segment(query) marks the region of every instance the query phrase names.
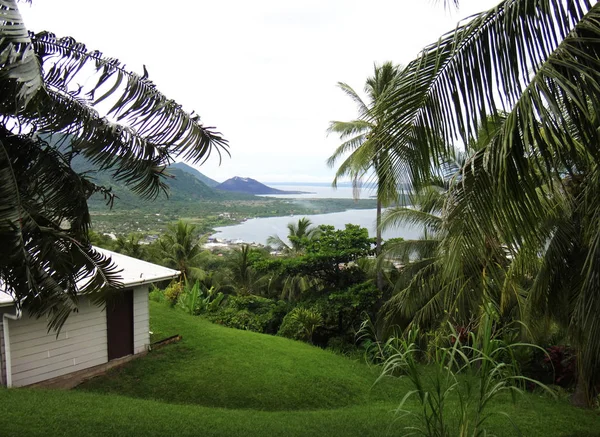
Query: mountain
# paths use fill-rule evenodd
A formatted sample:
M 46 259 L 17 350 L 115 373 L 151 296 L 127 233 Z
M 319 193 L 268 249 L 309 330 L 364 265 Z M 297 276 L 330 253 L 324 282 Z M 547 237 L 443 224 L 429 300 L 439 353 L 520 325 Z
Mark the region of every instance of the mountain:
M 267 186 L 251 178 L 233 177 L 220 184 L 215 187 L 218 190 L 229 191 L 256 195 L 275 194 L 309 194 L 311 193 L 300 191 L 287 191 L 275 189 Z
M 168 205 L 172 206 L 203 201 L 247 200 L 253 197 L 243 194 L 230 192 L 218 191 L 199 180 L 196 176 L 179 168 L 170 167 L 168 172 L 171 176 L 164 179 L 169 188 L 168 193 L 168 199 L 162 192 L 156 200 L 146 200 L 134 193 L 123 183 L 114 179 L 110 172 L 104 171 L 97 171 L 89 161 L 78 154 L 71 163 L 72 168 L 79 173 L 84 173 L 97 184 L 109 187 L 118 197 L 114 206 L 116 210 L 138 208 L 156 208 Z M 105 203 L 101 195 L 96 194 L 91 197 L 89 201 L 90 206 L 104 208 Z
M 208 177 L 199 171 L 192 167 L 182 162 L 177 162 L 169 165 L 169 170 L 172 170 L 174 168 L 179 169 L 194 176 L 199 180 L 208 186 L 213 188 L 220 184 L 216 181 Z

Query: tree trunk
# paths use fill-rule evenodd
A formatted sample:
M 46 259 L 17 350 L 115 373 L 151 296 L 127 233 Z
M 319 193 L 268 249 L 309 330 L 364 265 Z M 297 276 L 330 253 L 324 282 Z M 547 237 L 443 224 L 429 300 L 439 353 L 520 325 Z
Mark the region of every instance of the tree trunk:
M 576 388 L 570 400 L 572 405 L 579 407 L 588 407 L 589 405 L 588 393 L 587 386 L 587 382 L 583 376 L 582 377 L 582 372 L 578 372 Z
M 377 225 L 376 234 L 376 256 L 378 257 L 381 253 L 381 248 L 382 242 L 380 224 L 381 226 L 381 222 L 382 206 L 381 201 L 378 197 L 377 202 L 376 227 Z M 379 270 L 378 268 L 377 273 L 376 284 L 378 289 L 382 292 L 384 287 L 383 278 L 383 274 L 380 268 Z

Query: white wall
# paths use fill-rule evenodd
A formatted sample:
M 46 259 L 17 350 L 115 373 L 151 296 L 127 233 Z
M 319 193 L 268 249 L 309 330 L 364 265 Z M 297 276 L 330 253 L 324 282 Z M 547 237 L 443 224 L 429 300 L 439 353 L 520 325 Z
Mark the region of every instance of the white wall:
M 149 330 L 149 302 L 148 298 L 149 292 L 149 286 L 145 285 L 134 288 L 133 295 L 134 330 L 133 332 L 134 340 L 133 350 L 135 354 L 147 351 L 150 343 Z
M 13 386 L 24 386 L 108 362 L 106 314 L 103 308 L 94 305 L 85 297 L 80 300 L 79 312 L 70 315 L 57 338 L 56 333 L 47 331 L 47 320 L 43 318 L 37 319 L 28 317 L 26 312 L 21 320 L 8 321 L 11 347 Z M 147 350 L 149 345 L 148 285 L 135 287 L 133 295 L 134 307 L 134 353 L 139 353 Z
M 102 308 L 94 305 L 85 297 L 80 300 L 79 312 L 71 314 L 65 323 L 57 337 L 55 332 L 47 330 L 47 320 L 43 318 L 37 319 L 28 317 L 26 312 L 20 320 L 8 321 L 11 347 L 12 369 L 12 378 L 13 386 L 20 386 L 30 384 L 107 362 L 106 315 Z

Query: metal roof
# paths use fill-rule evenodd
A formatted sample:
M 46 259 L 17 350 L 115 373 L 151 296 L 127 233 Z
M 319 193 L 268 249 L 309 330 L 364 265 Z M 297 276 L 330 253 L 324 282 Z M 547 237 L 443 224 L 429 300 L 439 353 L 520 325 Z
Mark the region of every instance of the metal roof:
M 117 270 L 122 270 L 118 273 L 119 277 L 118 280 L 122 283 L 124 287 L 129 287 L 176 278 L 180 275 L 179 271 L 168 268 L 151 263 L 101 248 L 94 247 L 95 250 L 111 258 L 117 267 Z M 14 301 L 12 296 L 4 291 L 2 282 L 0 280 L 0 306 L 11 305 Z

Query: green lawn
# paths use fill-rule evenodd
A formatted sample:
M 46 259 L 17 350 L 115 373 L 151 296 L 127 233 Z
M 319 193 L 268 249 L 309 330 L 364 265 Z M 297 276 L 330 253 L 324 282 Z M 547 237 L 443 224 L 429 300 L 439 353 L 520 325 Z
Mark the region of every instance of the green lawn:
M 377 369 L 301 343 L 270 336 L 224 328 L 154 303 L 151 307 L 151 326 L 155 339 L 181 333 L 183 341 L 152 352 L 147 356 L 69 392 L 28 389 L 0 390 L 0 400 L 5 407 L 0 422 L 0 435 L 74 435 L 205 435 L 334 436 L 405 435 L 404 426 L 410 424 L 409 419 L 394 422 L 393 409 L 409 388 L 402 380 L 386 381 L 373 387 L 377 374 Z M 583 437 L 600 436 L 600 417 L 598 412 L 578 410 L 565 403 L 527 394 L 515 406 L 507 399 L 501 399 L 496 408 L 511 416 L 525 436 L 556 436 Z M 500 437 L 517 435 L 503 416 L 495 416 L 490 423 L 489 430 Z

